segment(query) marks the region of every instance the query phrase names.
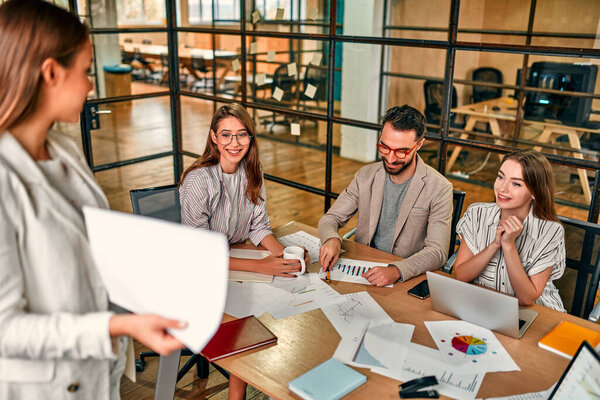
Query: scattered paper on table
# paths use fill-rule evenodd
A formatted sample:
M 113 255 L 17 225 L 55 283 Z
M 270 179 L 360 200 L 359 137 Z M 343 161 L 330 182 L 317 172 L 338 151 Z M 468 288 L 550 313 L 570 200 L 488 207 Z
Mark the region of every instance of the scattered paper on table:
M 289 63 L 288 65 L 287 63 L 288 74 L 289 76 L 293 76 L 297 75 L 297 70 L 296 63 Z
M 463 321 L 424 321 L 427 328 L 446 363 L 466 369 L 483 370 L 487 372 L 512 371 L 521 371 L 518 366 L 496 337 L 491 330 Z
M 312 99 L 316 93 L 317 88 L 311 84 L 308 84 L 306 90 L 304 94 L 308 97 Z
M 447 364 L 440 360 L 440 351 L 413 343 L 409 343 L 407 347 L 407 352 L 402 369 L 401 371 L 381 368 L 372 368 L 371 370 L 376 373 L 405 382 L 417 378 L 430 375 L 435 375 L 438 380 L 439 384 L 431 388 L 437 390 L 442 394 L 453 398 L 462 399 L 474 399 L 480 387 L 485 376 L 485 372 L 481 371 L 476 372 L 470 371 L 465 371 L 458 367 Z
M 310 63 L 310 64 L 319 66 L 322 60 L 322 53 L 313 53 L 312 59 Z
M 268 57 L 267 61 L 269 62 L 273 62 L 275 61 L 275 57 L 276 53 L 275 51 L 268 51 Z
M 262 274 L 257 272 L 230 270 L 229 273 L 229 281 L 257 282 L 270 283 L 273 281 L 273 275 Z M 257 260 L 265 258 L 271 254 L 269 251 L 249 249 L 230 249 L 229 254 L 230 257 L 246 259 L 252 259 Z
M 281 101 L 282 98 L 284 93 L 282 89 L 276 86 L 273 92 L 272 97 L 278 101 Z
M 284 14 L 285 10 L 284 8 L 277 8 L 276 16 L 275 19 L 278 20 L 282 20 L 284 18 Z
M 549 389 L 543 391 L 537 392 L 525 393 L 516 395 L 501 397 L 488 398 L 485 400 L 547 400 L 551 394 L 555 386 L 556 385 L 552 385 Z
M 296 123 L 292 123 L 290 124 L 291 128 L 291 135 L 298 136 L 300 136 L 300 124 Z
M 220 324 L 227 294 L 228 264 L 228 244 L 224 235 L 207 230 L 191 228 L 183 225 L 148 217 L 84 206 L 83 210 L 90 245 L 97 268 L 112 302 L 135 313 L 150 313 L 187 322 L 189 327 L 182 329 L 169 329 L 170 333 L 195 352 L 200 352 L 215 333 Z M 182 290 L 181 282 L 190 282 L 195 290 Z M 199 313 L 199 305 L 203 305 Z
M 255 80 L 256 78 L 256 82 L 257 86 L 261 86 L 265 85 L 266 81 L 266 74 L 262 73 L 263 74 L 257 74 Z
M 308 15 L 307 15 L 309 19 L 314 20 L 318 19 L 318 9 L 314 7 L 310 7 L 308 11 Z
M 338 333 L 342 337 L 349 333 L 351 323 L 355 321 L 369 321 L 372 325 L 388 322 L 393 322 L 392 319 L 371 296 L 367 291 L 352 293 L 343 295 L 345 301 L 330 306 L 322 307 L 322 310 L 326 316 Z
M 255 42 L 250 42 L 250 48 L 249 52 L 250 54 L 254 54 L 258 53 L 257 44 L 256 40 Z
M 239 71 L 241 67 L 239 59 L 234 59 L 232 62 L 232 70 L 235 72 Z
M 313 310 L 332 304 L 344 301 L 344 298 L 336 291 L 317 277 L 315 273 L 308 273 L 295 278 L 275 277 L 273 284 L 255 284 L 262 285 L 259 300 L 264 308 L 269 312 L 274 319 L 279 319 Z
M 266 284 L 233 282 L 229 282 L 227 300 L 224 312 L 236 318 L 241 318 L 252 315 L 258 317 L 265 313 L 266 311 L 258 299 L 260 295 L 261 286 L 267 285 Z
M 261 16 L 259 11 L 257 10 L 252 13 L 252 22 L 255 24 L 260 20 Z
M 280 237 L 278 239 L 281 244 L 285 246 L 303 246 L 308 251 L 309 255 L 309 259 L 310 263 L 313 263 L 319 261 L 319 253 L 321 245 L 319 238 L 304 231 L 297 231 L 297 232 Z M 342 248 L 341 253 L 346 252 Z
M 371 284 L 368 280 L 361 276 L 364 273 L 377 266 L 386 266 L 388 263 L 380 262 L 374 262 L 359 260 L 339 258 L 334 266 L 330 268 L 330 276 L 331 280 L 341 281 L 353 283 L 357 283 L 371 285 Z M 321 279 L 325 279 L 327 274 L 321 270 L 320 275 Z M 388 287 L 393 287 L 393 284 L 385 286 Z

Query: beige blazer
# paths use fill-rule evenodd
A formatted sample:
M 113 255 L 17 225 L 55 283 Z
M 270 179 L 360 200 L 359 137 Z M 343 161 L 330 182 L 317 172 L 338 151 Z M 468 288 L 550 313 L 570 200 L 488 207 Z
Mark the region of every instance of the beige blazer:
M 393 254 L 404 259 L 393 263 L 400 269 L 402 279 L 406 280 L 430 270 L 434 270 L 446 263 L 449 245 L 453 204 L 452 184 L 443 176 L 417 156 L 416 170 L 403 201 L 396 221 L 389 221 L 395 224 L 395 235 Z M 356 229 L 355 241 L 366 245 L 370 245 L 378 224 L 382 206 L 385 180 L 388 176 L 381 162 L 365 165 L 355 175 L 349 186 L 342 192 L 328 212 L 320 220 L 318 225 L 320 238 L 322 243 L 331 238 L 341 239 L 337 230 L 344 226 L 353 215 L 358 211 L 358 221 Z
M 110 316 L 107 295 L 95 267 L 87 240 L 83 216 L 57 189 L 51 186 L 38 166 L 11 134 L 6 132 L 0 134 L 0 399 L 108 399 L 110 395 L 110 362 L 116 358 L 108 327 Z M 55 132 L 49 132 L 48 144 L 63 162 L 79 174 L 95 193 L 98 203 L 89 205 L 108 208 L 107 201 L 77 147 L 69 138 Z

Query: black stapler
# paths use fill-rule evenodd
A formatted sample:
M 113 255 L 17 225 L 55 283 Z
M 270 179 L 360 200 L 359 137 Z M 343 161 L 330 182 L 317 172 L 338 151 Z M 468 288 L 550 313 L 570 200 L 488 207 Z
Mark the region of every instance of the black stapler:
M 427 376 L 420 378 L 414 379 L 399 385 L 399 394 L 400 398 L 408 399 L 409 398 L 439 398 L 439 394 L 436 390 L 432 389 L 425 389 L 438 384 L 436 377 L 432 375 L 433 376 Z

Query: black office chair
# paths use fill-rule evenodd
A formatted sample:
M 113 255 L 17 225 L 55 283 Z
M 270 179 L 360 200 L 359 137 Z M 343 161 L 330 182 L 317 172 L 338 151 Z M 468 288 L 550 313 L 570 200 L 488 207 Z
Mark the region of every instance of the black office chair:
M 457 224 L 460 219 L 463 207 L 465 195 L 464 191 L 453 190 L 453 211 L 451 223 L 451 229 L 449 251 L 448 255 L 448 259 L 446 263 L 441 269 L 447 273 L 451 273 L 455 261 L 457 256 L 456 246 L 460 244 L 460 238 L 457 238 L 456 229 Z
M 176 184 L 165 186 L 134 190 L 129 191 L 134 214 L 157 218 L 177 223 L 181 223 L 181 215 L 179 197 L 179 192 Z M 181 356 L 191 356 L 190 358 L 177 374 L 177 382 L 196 364 L 198 377 L 204 379 L 208 377 L 209 370 L 208 361 L 199 354 L 195 354 L 187 348 L 181 351 Z M 145 365 L 145 358 L 150 357 L 157 357 L 160 355 L 155 352 L 140 352 L 140 358 L 136 360 L 136 371 L 143 372 Z M 214 364 L 213 366 L 228 379 L 229 374 L 224 370 Z
M 208 88 L 208 83 L 209 81 L 207 76 L 212 70 L 204 58 L 195 56 L 192 55 L 191 60 L 191 65 L 193 70 L 200 74 L 201 78 L 200 80 L 196 80 L 192 85 L 191 88 L 192 91 L 198 91 L 200 88 L 200 83 L 204 80 L 204 89 Z
M 439 81 L 427 80 L 424 83 L 424 90 L 426 107 L 425 108 L 425 116 L 428 124 L 439 125 L 441 124 L 441 118 L 443 102 L 443 82 Z M 452 92 L 452 102 L 451 107 L 453 108 L 457 107 L 457 92 L 455 87 L 453 85 Z M 456 113 L 450 113 L 450 125 L 454 127 L 463 127 L 456 122 Z
M 311 99 L 302 95 L 304 103 L 309 100 L 316 101 L 318 107 L 319 106 L 319 102 L 327 100 L 327 69 L 322 68 L 315 66 L 310 65 L 306 67 L 304 78 L 303 81 L 303 85 L 302 94 L 305 92 L 309 84 L 316 87 L 316 91 L 314 97 Z
M 503 82 L 503 76 L 501 71 L 495 68 L 489 67 L 482 67 L 474 70 L 472 74 L 472 81 L 479 81 L 502 84 Z M 502 88 L 498 88 L 473 85 L 472 102 L 475 103 L 496 98 L 500 98 L 502 95 Z
M 273 75 L 273 80 L 271 86 L 272 94 L 278 86 L 283 91 L 283 95 L 280 102 L 286 102 L 290 103 L 296 99 L 297 81 L 295 76 L 289 76 L 287 65 L 284 64 L 279 66 L 275 71 Z M 285 116 L 278 121 L 275 111 L 272 115 L 271 125 L 269 130 L 271 134 L 276 124 L 281 124 L 289 127 L 291 121 Z M 265 127 L 268 123 L 268 120 L 264 120 Z
M 566 217 L 558 216 L 565 230 L 567 256 L 566 263 L 567 268 L 562 278 L 554 281 L 555 285 L 559 290 L 565 307 L 570 314 L 586 319 L 589 317 L 594 305 L 595 297 L 598 289 L 600 276 L 600 225 Z M 573 296 L 566 295 L 573 290 Z

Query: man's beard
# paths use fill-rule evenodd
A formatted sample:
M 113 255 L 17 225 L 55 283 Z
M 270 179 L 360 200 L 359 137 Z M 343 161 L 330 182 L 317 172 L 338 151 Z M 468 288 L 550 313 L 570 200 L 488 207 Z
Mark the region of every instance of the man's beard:
M 382 160 L 383 165 L 386 172 L 391 175 L 398 175 L 400 174 L 413 163 L 415 157 L 413 156 L 409 162 L 405 162 L 401 167 L 396 170 L 397 169 L 390 169 L 386 163 L 385 159 Z

